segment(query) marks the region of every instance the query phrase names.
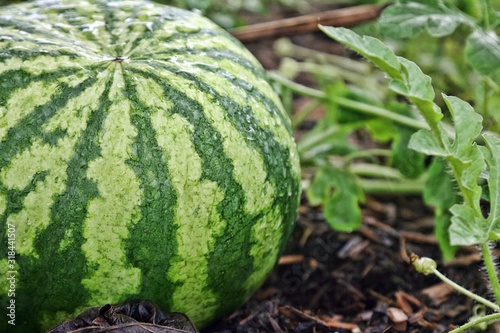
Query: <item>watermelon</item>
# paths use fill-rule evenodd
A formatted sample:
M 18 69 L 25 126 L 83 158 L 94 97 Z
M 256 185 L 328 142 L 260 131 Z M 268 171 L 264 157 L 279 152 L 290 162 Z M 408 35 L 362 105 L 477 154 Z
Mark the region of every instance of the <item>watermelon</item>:
M 239 42 L 213 23 L 195 13 L 141 0 L 40 0 L 0 8 L 0 249 L 2 332 L 35 332 L 44 330 L 79 313 L 88 307 L 142 299 L 151 300 L 164 310 L 185 313 L 200 328 L 242 304 L 263 282 L 272 269 L 292 230 L 298 208 L 300 169 L 289 120 L 261 65 Z

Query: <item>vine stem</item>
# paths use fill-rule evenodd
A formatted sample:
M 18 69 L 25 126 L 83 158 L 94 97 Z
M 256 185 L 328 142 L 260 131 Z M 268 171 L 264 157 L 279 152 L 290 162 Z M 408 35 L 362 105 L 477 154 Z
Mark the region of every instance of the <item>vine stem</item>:
M 474 327 L 482 323 L 486 323 L 494 321 L 500 319 L 500 313 L 495 313 L 493 314 L 487 315 L 483 317 L 473 320 L 449 332 L 450 333 L 457 333 L 466 331 L 466 330 Z
M 325 92 L 302 85 L 287 79 L 275 72 L 267 72 L 270 78 L 297 93 L 322 100 L 329 100 L 341 106 L 348 107 L 362 113 L 387 119 L 414 129 L 430 129 L 426 122 L 409 117 L 401 115 L 383 108 L 351 100 L 346 98 L 334 96 L 328 96 Z
M 435 268 L 433 270 L 433 274 L 434 274 L 440 279 L 444 282 L 452 287 L 456 290 L 474 300 L 498 312 L 500 312 L 500 306 L 478 295 L 459 285 L 455 282 L 449 279 Z
M 394 195 L 395 193 L 403 195 L 406 194 L 420 194 L 424 191 L 424 187 L 425 183 L 419 179 L 415 180 L 395 181 L 382 180 L 372 179 L 363 179 L 359 181 L 359 184 L 365 193 L 383 195 Z
M 492 255 L 491 256 L 490 243 L 486 242 L 481 244 L 481 248 L 483 256 L 483 260 L 486 268 L 491 287 L 495 296 L 497 304 L 500 304 L 500 285 L 495 267 L 494 261 Z
M 482 0 L 483 20 L 484 28 L 487 30 L 491 29 L 490 15 L 489 17 L 490 12 L 492 12 L 492 8 L 490 0 Z

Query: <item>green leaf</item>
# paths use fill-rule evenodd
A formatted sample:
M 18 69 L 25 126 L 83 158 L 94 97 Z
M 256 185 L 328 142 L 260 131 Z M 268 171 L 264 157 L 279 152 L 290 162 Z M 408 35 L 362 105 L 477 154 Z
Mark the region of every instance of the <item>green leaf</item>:
M 486 75 L 493 79 L 498 84 L 500 84 L 500 39 L 494 31 L 488 31 L 488 32 L 478 29 L 467 37 L 465 51 L 465 59 L 475 70 L 481 74 Z
M 457 248 L 457 246 L 455 246 L 451 243 L 449 231 L 451 224 L 452 213 L 448 210 L 435 209 L 434 226 L 434 234 L 438 242 L 438 245 L 444 261 L 448 261 L 454 258 Z
M 423 195 L 426 203 L 442 210 L 446 210 L 457 204 L 460 199 L 456 186 L 453 181 L 453 178 L 448 167 L 446 162 L 440 158 L 434 158 L 428 170 L 428 177 Z
M 383 35 L 390 38 L 411 38 L 425 31 L 434 37 L 443 37 L 449 35 L 454 32 L 459 25 L 464 24 L 472 27 L 476 25 L 475 21 L 470 17 L 464 14 L 459 10 L 453 7 L 446 6 L 443 1 L 435 0 L 423 0 L 419 1 L 400 1 L 384 10 L 379 21 Z
M 414 131 L 404 127 L 399 127 L 397 133 L 394 138 L 391 149 L 392 151 L 392 165 L 396 167 L 403 175 L 409 178 L 416 178 L 421 175 L 424 170 L 424 163 L 425 157 L 424 155 L 409 148 L 409 142 Z
M 306 189 L 306 194 L 310 205 L 314 206 L 318 206 L 322 204 L 326 200 L 330 194 L 331 190 L 332 179 L 335 177 L 335 172 L 332 176 L 332 173 L 330 169 L 324 167 L 319 169 L 314 178 L 310 186 Z
M 480 203 L 482 190 L 477 181 L 486 168 L 485 157 L 490 165 L 500 164 L 493 156 L 500 156 L 500 144 L 489 137 L 488 148 L 492 152 L 482 155 L 480 148 L 475 144 L 475 140 L 482 130 L 482 119 L 469 104 L 455 97 L 442 96 L 452 116 L 456 134 L 452 143 L 444 130 L 441 120 L 443 115 L 440 109 L 434 102 L 434 93 L 430 78 L 422 72 L 416 64 L 403 58 L 395 56 L 390 49 L 376 39 L 368 37 L 361 37 L 345 28 L 321 28 L 331 37 L 348 46 L 366 57 L 388 73 L 393 79 L 389 86 L 392 90 L 408 98 L 417 108 L 429 126 L 431 130 L 420 130 L 410 138 L 409 147 L 419 152 L 444 158 L 448 161 L 465 204 L 454 204 L 449 211 L 454 216 L 450 216 L 446 209 L 455 202 L 446 200 L 442 202 L 437 201 L 437 221 L 443 225 L 436 231 L 449 255 L 453 250 L 450 245 L 469 245 L 482 243 L 489 239 L 500 239 L 500 215 L 493 211 L 488 221 L 483 218 Z M 491 181 L 499 184 L 489 189 L 493 199 L 497 199 L 497 192 L 491 193 L 500 187 L 500 175 L 493 174 Z M 354 192 L 351 191 L 350 199 L 343 197 L 334 201 L 352 207 Z M 449 243 L 444 232 L 450 222 Z M 403 5 L 411 1 L 401 1 Z M 421 2 L 428 5 L 430 1 Z M 430 201 L 438 199 L 431 197 Z M 328 197 L 333 199 L 333 195 Z
M 403 76 L 402 82 L 395 81 L 391 82 L 390 89 L 408 98 L 416 106 L 431 128 L 435 133 L 440 132 L 439 123 L 443 116 L 439 107 L 433 102 L 435 95 L 431 82 L 431 78 L 423 73 L 421 69 L 413 62 L 401 57 L 397 57 L 399 63 L 400 63 Z
M 344 232 L 350 232 L 359 228 L 361 224 L 361 210 L 359 206 L 359 202 L 365 202 L 364 194 L 361 188 L 357 183 L 355 178 L 352 174 L 336 168 L 337 172 L 336 177 L 333 178 L 334 181 L 333 186 L 334 190 L 324 203 L 323 208 L 326 220 L 333 229 Z
M 413 100 L 422 101 L 429 104 L 424 108 L 434 109 L 432 103 L 435 97 L 434 89 L 433 89 L 430 76 L 424 74 L 420 68 L 413 62 L 402 57 L 397 57 L 398 61 L 401 65 L 405 86 L 405 96 Z M 413 103 L 418 106 L 418 103 Z
M 452 259 L 457 248 L 452 246 L 450 242 L 449 230 L 452 215 L 449 210 L 453 205 L 458 204 L 461 200 L 452 176 L 449 172 L 446 162 L 440 158 L 434 158 L 428 170 L 428 178 L 426 182 L 423 195 L 425 203 L 434 207 L 435 211 L 435 234 L 444 259 L 447 260 Z
M 409 148 L 425 154 L 427 155 L 444 157 L 448 155 L 447 150 L 441 146 L 440 142 L 436 138 L 430 130 L 420 130 L 413 134 L 409 142 Z
M 358 203 L 365 201 L 364 194 L 354 175 L 342 169 L 337 168 L 330 165 L 324 165 L 317 173 L 310 187 L 306 190 L 306 194 L 311 204 L 316 205 L 322 204 L 324 214 L 326 220 L 333 229 L 343 232 L 349 232 L 358 228 L 361 224 L 361 211 Z
M 474 141 L 480 133 L 482 129 L 482 117 L 476 113 L 470 105 L 456 97 L 443 95 L 443 98 L 452 116 L 455 128 L 455 139 L 449 148 L 450 154 L 447 158 L 454 172 L 466 203 L 480 211 L 479 202 L 481 193 L 481 189 L 477 182 L 478 177 L 484 170 L 485 166 L 484 159 Z
M 319 27 L 325 34 L 348 47 L 357 52 L 369 60 L 378 67 L 387 73 L 392 79 L 401 79 L 400 66 L 395 54 L 391 49 L 379 40 L 375 38 L 367 36 L 362 37 L 350 30 L 345 28 L 340 28 L 328 27 L 320 25 Z
M 484 134 L 483 137 L 486 143 L 489 153 L 484 155 L 489 171 L 488 183 L 490 202 L 490 211 L 487 219 L 490 232 L 490 238 L 496 239 L 500 239 L 500 138 L 497 137 L 490 134 Z
M 454 205 L 450 210 L 453 215 L 451 219 L 450 234 L 450 244 L 458 246 L 464 246 L 482 244 L 488 240 L 488 229 L 485 220 L 477 216 L 474 209 L 464 204 Z
M 489 240 L 498 238 L 500 230 L 498 226 L 498 215 L 496 211 L 499 207 L 495 197 L 498 193 L 498 186 L 500 182 L 500 157 L 496 157 L 500 152 L 500 143 L 497 138 L 489 135 L 483 135 L 489 149 L 480 149 L 474 142 L 482 128 L 482 117 L 474 112 L 473 108 L 467 103 L 455 97 L 443 96 L 454 121 L 456 135 L 454 141 L 450 147 L 450 154 L 447 158 L 453 170 L 457 183 L 461 190 L 465 203 L 461 205 L 454 205 L 450 211 L 453 215 L 450 230 L 450 242 L 454 245 L 467 245 L 482 244 Z M 480 202 L 482 189 L 476 182 L 486 166 L 485 160 L 490 169 L 488 181 L 492 211 L 487 219 L 482 217 Z
M 479 203 L 481 189 L 477 183 L 478 178 L 485 166 L 484 161 L 474 141 L 481 131 L 482 127 L 482 117 L 476 113 L 472 107 L 467 103 L 455 97 L 450 97 L 443 94 L 443 98 L 452 116 L 455 128 L 455 139 L 450 145 L 445 141 L 444 147 L 437 141 L 435 134 L 427 130 L 421 130 L 414 134 L 411 139 L 409 145 L 410 148 L 429 155 L 438 156 L 446 158 L 450 164 L 458 185 L 465 200 L 471 207 L 476 207 L 480 212 Z
M 480 134 L 482 129 L 482 116 L 476 113 L 470 104 L 454 96 L 447 96 L 443 94 L 443 98 L 452 116 L 455 129 L 455 139 L 450 148 L 454 152 L 456 156 L 460 156 L 467 155 L 476 139 Z

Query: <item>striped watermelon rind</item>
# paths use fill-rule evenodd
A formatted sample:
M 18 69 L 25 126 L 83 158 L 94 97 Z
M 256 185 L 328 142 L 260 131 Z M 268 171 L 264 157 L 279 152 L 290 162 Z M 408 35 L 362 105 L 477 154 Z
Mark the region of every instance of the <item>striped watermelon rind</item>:
M 288 118 L 278 98 L 266 80 L 264 70 L 245 48 L 224 31 L 208 20 L 193 13 L 140 0 L 107 1 L 41 0 L 0 8 L 0 234 L 2 245 L 8 242 L 8 225 L 15 226 L 15 268 L 10 267 L 6 251 L 0 254 L 0 272 L 15 271 L 15 297 L 8 297 L 9 282 L 3 278 L 0 283 L 2 309 L 15 300 L 15 328 L 2 320 L 2 331 L 40 331 L 78 313 L 87 307 L 138 299 L 151 299 L 166 311 L 184 311 L 200 328 L 238 306 L 254 292 L 272 269 L 292 230 L 298 205 L 300 168 Z

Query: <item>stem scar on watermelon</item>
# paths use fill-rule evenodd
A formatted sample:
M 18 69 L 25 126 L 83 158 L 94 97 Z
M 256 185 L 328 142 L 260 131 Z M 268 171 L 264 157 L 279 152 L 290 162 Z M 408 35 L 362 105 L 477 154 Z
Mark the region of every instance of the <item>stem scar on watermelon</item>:
M 113 59 L 111 60 L 117 63 L 121 63 L 126 60 L 128 59 L 125 57 L 118 56 Z
M 15 264 L 10 269 L 7 251 L 0 253 L 0 272 L 16 271 L 15 295 L 8 295 L 9 283 L 5 278 L 0 280 L 2 309 L 15 302 L 15 327 L 1 320 L 0 332 L 35 332 L 45 330 L 91 307 L 124 302 L 136 299 L 149 299 L 165 310 L 186 313 L 196 326 L 202 327 L 239 306 L 263 283 L 287 242 L 296 218 L 299 196 L 300 166 L 289 120 L 261 65 L 237 40 L 208 20 L 194 13 L 141 0 L 37 0 L 0 8 L 0 235 L 2 244 L 7 244 L 8 225 L 15 225 Z

